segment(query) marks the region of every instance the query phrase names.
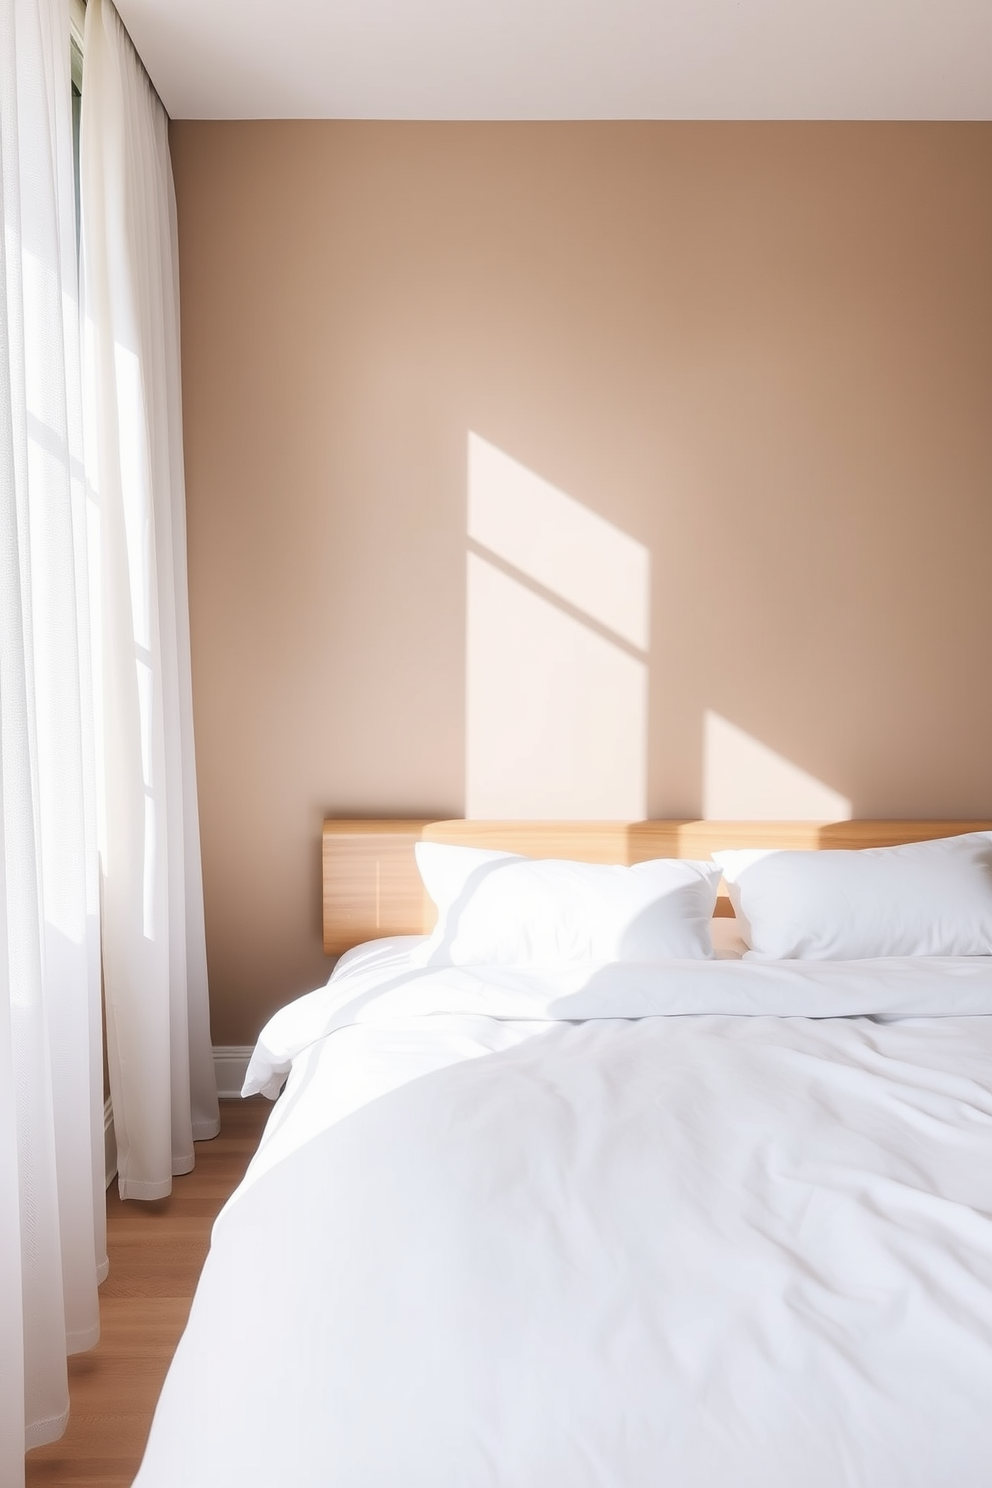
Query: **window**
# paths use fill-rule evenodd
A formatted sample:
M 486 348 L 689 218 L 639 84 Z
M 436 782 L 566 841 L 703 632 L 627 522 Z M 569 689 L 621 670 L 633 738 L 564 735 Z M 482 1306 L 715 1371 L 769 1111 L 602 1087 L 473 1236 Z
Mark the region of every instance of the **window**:
M 83 32 L 85 13 L 85 0 L 71 0 L 70 11 L 71 91 L 75 215 L 76 245 L 78 258 L 80 239 L 80 137 L 81 101 L 83 66 Z

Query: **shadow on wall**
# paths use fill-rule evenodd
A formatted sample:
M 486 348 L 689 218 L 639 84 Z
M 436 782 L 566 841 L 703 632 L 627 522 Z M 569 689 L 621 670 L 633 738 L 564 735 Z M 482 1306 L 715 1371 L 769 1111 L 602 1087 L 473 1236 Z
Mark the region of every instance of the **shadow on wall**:
M 466 625 L 466 817 L 470 819 L 642 819 L 648 815 L 651 555 L 645 546 L 474 432 L 468 434 Z M 851 817 L 851 801 L 716 712 L 706 709 L 702 726 L 702 816 L 711 819 L 842 821 Z

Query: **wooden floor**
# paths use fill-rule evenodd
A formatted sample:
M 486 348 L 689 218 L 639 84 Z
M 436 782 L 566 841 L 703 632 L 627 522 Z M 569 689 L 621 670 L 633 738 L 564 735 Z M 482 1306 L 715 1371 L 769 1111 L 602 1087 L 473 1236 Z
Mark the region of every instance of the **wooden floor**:
M 188 1315 L 191 1299 L 207 1251 L 212 1221 L 245 1171 L 272 1105 L 258 1096 L 248 1101 L 221 1102 L 222 1131 L 214 1140 L 197 1144 L 194 1172 L 175 1179 L 171 1197 L 155 1202 L 120 1201 L 114 1184 L 107 1194 L 109 1274 L 100 1291 L 101 1340 L 96 1349 L 68 1360 L 71 1405 L 68 1432 L 58 1441 L 27 1454 L 26 1488 L 69 1488 L 69 1484 L 103 1488 L 129 1488 L 139 1467 L 157 1397 L 169 1363 Z

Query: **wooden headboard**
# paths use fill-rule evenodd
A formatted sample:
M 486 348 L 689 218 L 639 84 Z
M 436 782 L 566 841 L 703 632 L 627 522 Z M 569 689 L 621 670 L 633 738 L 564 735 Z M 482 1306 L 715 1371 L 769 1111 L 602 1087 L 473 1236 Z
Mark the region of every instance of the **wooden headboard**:
M 323 826 L 323 937 L 325 954 L 336 956 L 362 941 L 382 936 L 429 933 L 435 922 L 434 906 L 425 894 L 415 865 L 414 844 L 422 840 L 511 851 L 537 858 L 567 858 L 589 862 L 629 864 L 661 857 L 708 858 L 714 850 L 746 846 L 804 850 L 888 846 L 992 828 L 992 822 L 910 820 L 826 822 L 754 821 L 651 821 L 629 822 L 510 821 L 348 820 L 326 819 Z M 731 915 L 730 901 L 721 895 L 716 914 Z

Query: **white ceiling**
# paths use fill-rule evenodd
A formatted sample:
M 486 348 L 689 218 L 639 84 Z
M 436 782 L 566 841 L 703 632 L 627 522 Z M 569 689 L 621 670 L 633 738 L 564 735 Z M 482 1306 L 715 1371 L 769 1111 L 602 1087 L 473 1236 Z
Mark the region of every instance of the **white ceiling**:
M 416 119 L 795 118 L 992 119 L 992 0 L 276 0 L 115 0 L 122 17 L 172 118 L 314 117 Z

